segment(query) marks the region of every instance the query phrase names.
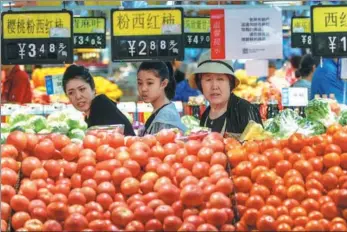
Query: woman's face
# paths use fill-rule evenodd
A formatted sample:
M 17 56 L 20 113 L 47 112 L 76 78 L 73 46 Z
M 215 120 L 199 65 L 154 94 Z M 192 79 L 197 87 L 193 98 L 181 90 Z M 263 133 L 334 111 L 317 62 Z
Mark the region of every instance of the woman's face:
M 228 101 L 231 93 L 230 88 L 230 81 L 228 75 L 224 74 L 208 73 L 206 73 L 201 75 L 201 85 L 203 93 L 203 94 L 212 106 L 215 105 L 222 104 Z
M 92 101 L 95 96 L 95 91 L 91 89 L 90 85 L 86 82 L 83 80 L 79 78 L 75 78 L 70 80 L 69 80 L 66 85 L 66 93 L 70 101 L 77 110 L 84 112 L 88 112 L 90 108 Z
M 162 94 L 165 94 L 164 88 L 167 86 L 168 80 L 161 81 L 154 73 L 153 71 L 147 70 L 142 70 L 138 72 L 137 79 L 138 91 L 140 96 L 144 102 L 149 103 L 153 102 L 159 98 Z

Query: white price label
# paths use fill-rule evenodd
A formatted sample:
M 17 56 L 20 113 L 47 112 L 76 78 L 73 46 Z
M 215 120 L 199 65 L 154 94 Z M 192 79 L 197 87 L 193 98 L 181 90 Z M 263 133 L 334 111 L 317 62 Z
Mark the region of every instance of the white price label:
M 303 106 L 307 106 L 308 104 L 308 89 L 306 88 L 296 88 L 292 87 L 294 88 L 283 88 L 282 91 L 282 105 L 285 106 L 289 107 L 293 106 L 298 107 Z

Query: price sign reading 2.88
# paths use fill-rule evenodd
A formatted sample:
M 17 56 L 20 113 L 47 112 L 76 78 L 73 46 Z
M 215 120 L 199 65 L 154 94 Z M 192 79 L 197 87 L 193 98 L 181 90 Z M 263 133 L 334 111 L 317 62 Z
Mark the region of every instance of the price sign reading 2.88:
M 99 17 L 74 17 L 74 48 L 106 48 L 106 19 Z
M 5 12 L 1 14 L 2 24 L 2 41 L 1 58 L 2 64 L 54 64 L 73 63 L 73 40 L 72 35 L 73 31 L 72 24 L 72 12 L 63 10 L 65 11 L 38 11 L 24 12 Z
M 312 41 L 311 34 L 311 19 L 308 17 L 293 17 L 291 21 L 291 45 L 294 49 L 295 47 L 299 48 L 311 48 Z
M 147 9 L 112 10 L 111 13 L 112 22 L 111 33 L 112 37 L 111 41 L 112 49 L 112 61 L 130 60 L 134 61 L 151 60 L 183 60 L 184 54 L 183 23 L 183 8 L 165 9 Z
M 333 57 L 343 57 L 347 56 L 347 6 L 341 5 L 332 6 L 330 5 L 325 5 L 321 6 L 311 6 L 312 23 L 312 51 L 313 55 L 318 56 L 335 58 Z

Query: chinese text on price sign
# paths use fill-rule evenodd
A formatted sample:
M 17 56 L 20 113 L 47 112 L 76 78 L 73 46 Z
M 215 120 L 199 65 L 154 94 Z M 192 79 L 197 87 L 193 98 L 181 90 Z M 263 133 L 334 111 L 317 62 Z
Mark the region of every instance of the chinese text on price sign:
M 106 48 L 106 19 L 99 17 L 74 17 L 74 48 Z
M 72 63 L 73 59 L 72 16 L 72 12 L 68 11 L 51 11 L 49 12 L 37 11 L 35 12 L 27 12 L 23 13 L 19 12 L 6 12 L 2 13 L 2 47 L 1 56 L 3 64 L 53 64 Z
M 313 55 L 325 57 L 341 57 L 347 55 L 347 6 L 340 5 L 338 6 L 311 6 L 312 23 L 312 51 Z
M 308 17 L 293 17 L 291 23 L 291 45 L 292 47 L 303 48 L 311 48 L 312 41 L 311 34 L 311 19 Z
M 147 9 L 125 10 L 112 10 L 112 24 L 112 61 L 129 60 L 182 60 L 184 55 L 183 24 L 183 12 L 182 8 L 176 8 L 174 9 Z
M 185 17 L 184 19 L 184 23 L 185 47 L 190 48 L 210 48 L 210 18 L 206 17 Z

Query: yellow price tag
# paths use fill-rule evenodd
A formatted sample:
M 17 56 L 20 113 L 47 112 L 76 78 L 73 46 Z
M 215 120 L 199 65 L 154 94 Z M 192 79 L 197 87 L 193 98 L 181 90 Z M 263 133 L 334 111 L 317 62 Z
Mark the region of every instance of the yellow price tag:
M 210 31 L 210 18 L 196 18 L 198 17 L 192 18 L 194 17 L 190 18 L 186 17 L 188 18 L 184 18 L 184 24 L 185 32 L 188 33 L 209 33 Z
M 311 33 L 311 19 L 309 18 L 293 18 L 292 23 L 292 32 L 297 33 Z
M 180 7 L 175 9 L 157 9 L 127 10 L 114 10 L 112 13 L 112 18 L 113 36 L 132 36 L 169 35 L 173 35 L 182 34 L 183 15 L 183 11 Z
M 36 6 L 60 6 L 62 5 L 62 1 L 58 1 L 48 0 L 44 1 L 40 0 L 42 1 L 38 0 L 40 1 L 36 1 Z
M 74 33 L 79 34 L 77 33 L 84 34 L 103 33 L 105 33 L 105 28 L 106 22 L 105 18 L 89 17 L 74 17 Z
M 313 23 L 313 33 L 337 32 L 347 32 L 347 6 L 313 6 L 311 12 Z
M 60 11 L 58 12 L 43 12 L 21 13 L 13 12 L 4 14 L 2 19 L 3 31 L 3 35 L 4 39 L 28 39 L 51 38 L 71 38 L 72 13 L 67 11 Z
M 123 1 L 115 0 L 85 0 L 85 6 L 121 6 L 121 2 Z

